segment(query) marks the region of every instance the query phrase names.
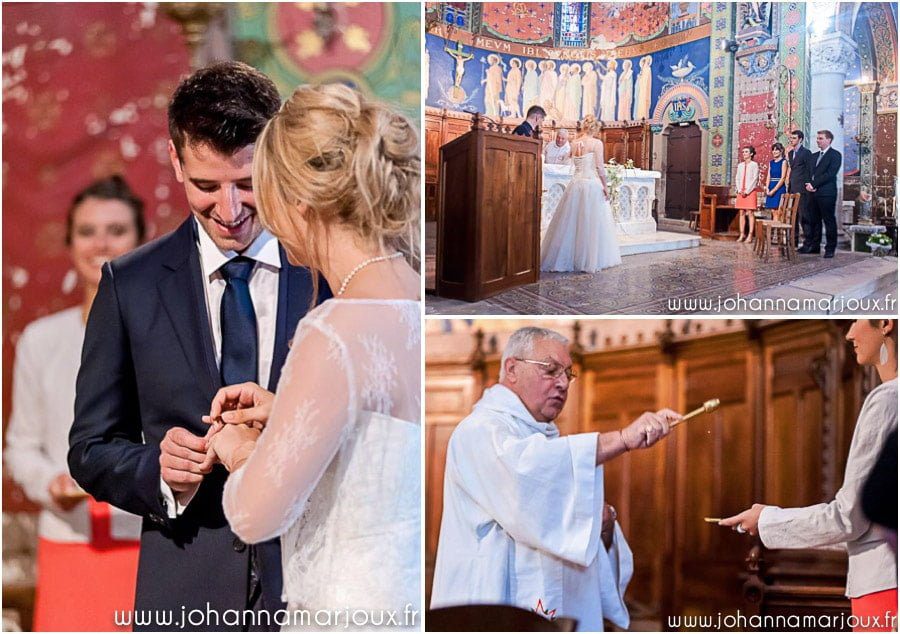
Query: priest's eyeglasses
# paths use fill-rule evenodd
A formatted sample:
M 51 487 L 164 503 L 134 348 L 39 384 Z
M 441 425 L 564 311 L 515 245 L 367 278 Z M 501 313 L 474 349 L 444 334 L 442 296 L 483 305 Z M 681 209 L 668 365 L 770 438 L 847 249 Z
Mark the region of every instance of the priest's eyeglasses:
M 569 383 L 576 379 L 578 375 L 571 367 L 566 368 L 556 363 L 552 362 L 521 358 L 516 358 L 516 360 L 531 364 L 542 366 L 546 369 L 542 372 L 545 378 L 554 380 L 559 379 L 564 373 Z

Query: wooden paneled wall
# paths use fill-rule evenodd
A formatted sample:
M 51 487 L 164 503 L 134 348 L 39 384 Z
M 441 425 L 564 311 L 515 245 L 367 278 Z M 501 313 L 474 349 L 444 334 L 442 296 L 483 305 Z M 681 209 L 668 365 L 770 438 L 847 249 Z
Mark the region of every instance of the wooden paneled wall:
M 753 321 L 740 331 L 631 348 L 575 354 L 581 374 L 571 388 L 565 412 L 558 422 L 562 433 L 618 430 L 645 411 L 668 407 L 685 412 L 712 398 L 720 398 L 721 408 L 676 430 L 668 439 L 649 450 L 628 453 L 605 465 L 607 500 L 617 508 L 621 525 L 634 553 L 635 571 L 627 596 L 633 614 L 655 619 L 684 614 L 712 614 L 744 606 L 741 589 L 746 576 L 745 559 L 754 543 L 747 537 L 703 522 L 703 516 L 727 516 L 748 508 L 753 502 L 798 506 L 827 501 L 839 488 L 853 427 L 866 389 L 872 388 L 871 372 L 863 372 L 848 353 L 842 323 L 828 320 L 788 320 L 759 326 Z M 456 424 L 466 416 L 484 388 L 496 381 L 500 355 L 472 354 L 476 345 L 460 352 L 459 361 L 426 362 L 426 590 L 430 594 L 434 558 L 439 537 L 446 444 Z
M 472 118 L 470 114 L 426 107 L 425 118 L 425 184 L 426 190 L 425 201 L 426 221 L 436 220 L 437 209 L 438 175 L 441 146 L 469 131 L 472 124 Z M 648 124 L 637 124 L 625 127 L 615 124 L 609 127 L 604 127 L 598 135 L 605 145 L 606 160 L 613 158 L 622 165 L 629 159 L 633 160 L 636 167 L 643 169 L 650 169 L 652 135 Z M 542 128 L 544 142 L 552 142 L 555 138 L 557 127 L 546 121 Z M 576 130 L 569 126 L 570 138 L 575 136 Z M 521 121 L 517 120 L 504 127 L 512 128 Z

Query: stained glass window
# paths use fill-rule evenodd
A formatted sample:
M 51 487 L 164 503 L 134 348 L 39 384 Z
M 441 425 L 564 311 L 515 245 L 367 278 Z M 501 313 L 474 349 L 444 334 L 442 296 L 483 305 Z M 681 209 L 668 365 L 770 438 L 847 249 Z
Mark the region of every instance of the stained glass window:
M 469 30 L 468 17 L 468 4 L 463 2 L 448 2 L 444 3 L 443 18 L 445 24 L 453 26 L 457 28 Z
M 556 15 L 554 20 L 556 27 L 556 45 L 562 47 L 585 47 L 588 43 L 590 5 L 584 2 L 562 2 L 556 5 Z

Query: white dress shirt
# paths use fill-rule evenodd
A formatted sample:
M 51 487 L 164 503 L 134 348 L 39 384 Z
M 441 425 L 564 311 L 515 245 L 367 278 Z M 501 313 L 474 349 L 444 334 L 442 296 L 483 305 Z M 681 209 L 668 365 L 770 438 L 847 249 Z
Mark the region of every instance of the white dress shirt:
M 60 474 L 67 473 L 68 436 L 73 420 L 76 382 L 85 332 L 81 305 L 35 320 L 25 328 L 17 344 L 13 380 L 12 410 L 6 436 L 5 463 L 12 478 L 22 487 L 29 498 L 43 507 L 38 520 L 38 533 L 43 538 L 60 543 L 87 543 L 91 541 L 91 525 L 88 502 L 81 502 L 69 511 L 62 511 L 53 504 L 48 489 L 51 482 Z M 111 538 L 122 540 L 138 540 L 141 533 L 141 518 L 111 506 L 110 527 Z
M 571 148 L 568 141 L 561 146 L 558 146 L 555 141 L 547 144 L 544 150 L 545 163 L 552 164 L 564 164 L 569 161 L 571 153 Z
M 197 224 L 198 246 L 203 277 L 206 305 L 217 365 L 221 363 L 221 330 L 220 307 L 226 284 L 220 269 L 225 264 L 239 255 L 256 260 L 248 284 L 257 322 L 258 346 L 258 384 L 267 389 L 274 349 L 278 302 L 279 275 L 282 264 L 277 240 L 265 229 L 242 254 L 232 251 L 221 251 L 194 217 Z M 173 519 L 183 512 L 196 492 L 183 494 L 181 501 L 177 500 L 169 486 L 161 478 L 161 491 L 167 504 L 168 516 Z

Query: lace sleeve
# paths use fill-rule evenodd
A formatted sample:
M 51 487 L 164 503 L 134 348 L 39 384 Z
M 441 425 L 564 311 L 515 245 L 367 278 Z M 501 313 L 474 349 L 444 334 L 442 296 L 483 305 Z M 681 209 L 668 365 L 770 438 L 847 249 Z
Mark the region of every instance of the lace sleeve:
M 308 498 L 338 450 L 347 431 L 355 419 L 356 400 L 353 394 L 353 379 L 345 344 L 324 323 L 303 324 L 295 337 L 280 380 L 269 421 L 253 452 L 242 468 L 231 474 L 226 484 L 223 497 L 224 511 L 233 531 L 246 542 L 255 543 L 281 535 L 294 523 L 304 510 Z
M 593 146 L 594 160 L 598 173 L 604 184 L 607 182 L 607 174 L 605 169 L 604 152 L 604 147 L 602 141 L 597 141 Z

